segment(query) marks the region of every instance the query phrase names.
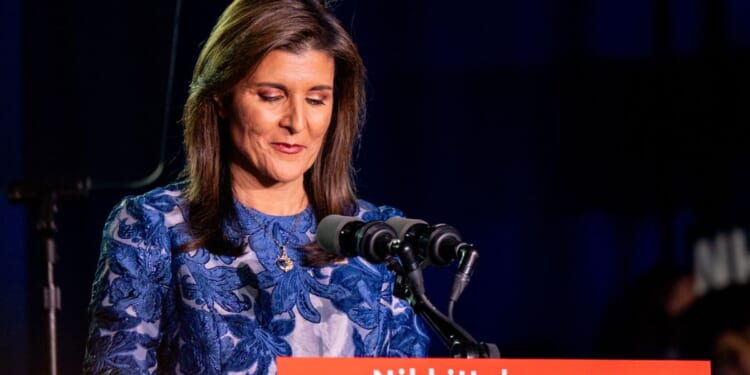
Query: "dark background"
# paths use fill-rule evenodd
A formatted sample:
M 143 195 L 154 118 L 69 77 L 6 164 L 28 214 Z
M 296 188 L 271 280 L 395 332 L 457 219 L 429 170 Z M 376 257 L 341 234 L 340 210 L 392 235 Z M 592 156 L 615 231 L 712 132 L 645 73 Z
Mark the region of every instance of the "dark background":
M 480 266 L 455 311 L 457 321 L 480 340 L 497 343 L 505 357 L 591 358 L 602 354 L 596 347 L 604 312 L 632 282 L 659 263 L 690 270 L 694 233 L 747 223 L 750 98 L 750 2 L 743 0 L 535 0 L 492 2 L 419 1 L 394 2 L 341 0 L 335 10 L 356 39 L 369 71 L 369 116 L 356 162 L 360 195 L 368 200 L 401 208 L 409 216 L 453 225 L 481 251 Z M 103 222 L 109 210 L 124 195 L 139 193 L 175 178 L 181 166 L 179 117 L 198 50 L 226 2 L 185 1 L 178 13 L 175 2 L 4 0 L 1 5 L 0 114 L 1 185 L 20 179 L 47 181 L 73 177 L 90 177 L 95 187 L 86 199 L 67 199 L 59 202 L 56 277 L 63 296 L 59 322 L 59 360 L 62 374 L 80 373 L 87 322 L 86 310 Z M 47 371 L 46 322 L 41 301 L 47 266 L 32 222 L 37 216 L 35 205 L 9 205 L 4 198 L 0 202 L 0 305 L 0 365 L 4 374 L 35 374 Z M 442 309 L 453 269 L 427 269 L 428 292 Z M 137 189 L 124 186 L 153 172 L 165 143 L 165 172 L 157 182 Z M 167 85 L 176 13 L 179 18 L 173 83 Z M 435 339 L 432 355 L 447 355 Z

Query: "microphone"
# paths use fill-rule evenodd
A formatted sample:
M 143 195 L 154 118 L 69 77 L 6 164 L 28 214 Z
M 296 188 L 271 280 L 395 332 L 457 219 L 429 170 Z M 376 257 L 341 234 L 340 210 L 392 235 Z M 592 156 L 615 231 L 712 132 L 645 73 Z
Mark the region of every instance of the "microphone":
M 336 215 L 328 215 L 319 223 L 317 233 L 317 242 L 324 249 L 334 254 L 348 257 L 355 256 L 360 256 L 372 263 L 382 263 L 392 259 L 394 255 L 398 256 L 403 274 L 409 281 L 415 293 L 424 295 L 425 291 L 419 260 L 414 249 L 405 242 L 400 241 L 396 232 L 391 226 L 381 221 L 373 221 L 365 223 L 355 217 Z
M 382 263 L 393 256 L 393 245 L 398 242 L 397 234 L 392 227 L 381 221 L 364 222 L 355 217 L 339 215 L 328 215 L 320 221 L 317 230 L 317 242 L 324 249 L 334 254 L 347 257 L 360 256 L 371 263 Z
M 390 217 L 385 224 L 391 225 L 398 234 L 400 240 L 409 242 L 414 246 L 420 250 L 420 254 L 432 264 L 439 266 L 444 266 L 449 264 L 460 256 L 460 249 L 467 244 L 462 241 L 459 232 L 453 227 L 446 224 L 428 225 L 425 221 L 400 217 Z
M 465 288 L 468 284 L 476 266 L 479 256 L 478 251 L 470 244 L 463 242 L 458 231 L 452 226 L 445 224 L 428 225 L 425 221 L 400 217 L 392 217 L 385 222 L 394 228 L 399 238 L 417 248 L 419 253 L 432 264 L 439 266 L 448 265 L 456 259 L 460 258 L 451 290 L 450 301 L 457 301 Z

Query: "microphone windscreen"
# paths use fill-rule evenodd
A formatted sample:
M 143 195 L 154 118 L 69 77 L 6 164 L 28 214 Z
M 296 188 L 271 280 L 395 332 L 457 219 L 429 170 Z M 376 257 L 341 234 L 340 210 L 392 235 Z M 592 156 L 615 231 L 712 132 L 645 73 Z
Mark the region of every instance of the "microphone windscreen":
M 412 219 L 401 217 L 390 217 L 385 223 L 389 225 L 395 230 L 397 234 L 397 238 L 403 240 L 405 235 L 414 225 L 421 224 L 427 225 L 427 222 L 417 219 Z
M 358 218 L 349 216 L 337 215 L 328 215 L 319 222 L 317 229 L 317 242 L 324 250 L 342 256 L 340 239 L 342 231 L 347 224 L 354 222 L 360 221 Z

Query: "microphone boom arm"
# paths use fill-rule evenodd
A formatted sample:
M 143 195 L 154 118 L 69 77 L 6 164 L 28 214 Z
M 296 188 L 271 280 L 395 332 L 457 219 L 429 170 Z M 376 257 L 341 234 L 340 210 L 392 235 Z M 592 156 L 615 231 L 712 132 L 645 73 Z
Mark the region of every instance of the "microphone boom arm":
M 423 287 L 422 273 L 410 270 L 408 266 L 395 271 L 397 272 L 394 294 L 408 301 L 416 313 L 423 318 L 440 337 L 445 345 L 450 349 L 450 353 L 453 358 L 500 358 L 500 353 L 498 348 L 495 344 L 478 342 L 462 327 L 439 311 L 428 298 Z M 408 264 L 413 262 L 413 253 L 406 242 L 402 241 L 394 244 L 396 248 L 395 252 L 403 262 Z

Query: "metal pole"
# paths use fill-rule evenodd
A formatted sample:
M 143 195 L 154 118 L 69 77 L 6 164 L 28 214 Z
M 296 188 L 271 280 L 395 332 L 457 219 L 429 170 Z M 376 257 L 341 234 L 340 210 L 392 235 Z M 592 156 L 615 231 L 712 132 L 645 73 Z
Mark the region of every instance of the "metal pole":
M 47 259 L 47 285 L 44 290 L 44 301 L 45 307 L 48 311 L 48 323 L 50 366 L 50 375 L 57 375 L 57 345 L 56 322 L 56 312 L 60 309 L 61 297 L 60 289 L 54 284 L 54 264 L 56 260 L 55 242 L 53 238 L 49 237 L 45 240 Z
M 55 236 L 57 230 L 54 218 L 57 208 L 57 192 L 49 192 L 42 195 L 39 210 L 39 217 L 36 224 L 38 230 L 43 240 L 47 266 L 47 285 L 44 289 L 44 305 L 48 313 L 49 363 L 51 375 L 57 375 L 58 371 L 57 360 L 57 339 L 56 316 L 57 312 L 61 307 L 61 293 L 59 287 L 55 285 L 54 278 L 54 265 L 57 259 Z

